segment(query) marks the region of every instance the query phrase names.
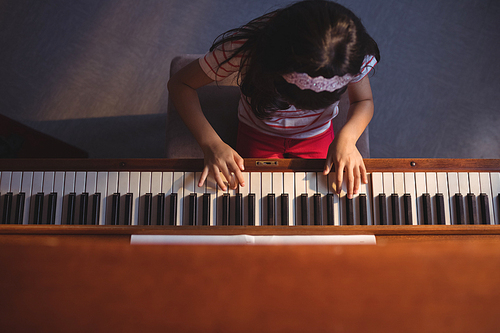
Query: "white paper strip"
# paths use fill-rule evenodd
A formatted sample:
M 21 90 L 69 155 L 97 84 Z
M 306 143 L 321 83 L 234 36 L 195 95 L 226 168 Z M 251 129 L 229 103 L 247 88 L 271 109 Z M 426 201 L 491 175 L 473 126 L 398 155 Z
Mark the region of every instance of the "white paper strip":
M 373 245 L 377 243 L 374 235 L 280 235 L 262 236 L 240 235 L 131 235 L 131 244 L 146 244 L 169 245 L 179 245 L 183 244 L 188 245 L 358 245 Z

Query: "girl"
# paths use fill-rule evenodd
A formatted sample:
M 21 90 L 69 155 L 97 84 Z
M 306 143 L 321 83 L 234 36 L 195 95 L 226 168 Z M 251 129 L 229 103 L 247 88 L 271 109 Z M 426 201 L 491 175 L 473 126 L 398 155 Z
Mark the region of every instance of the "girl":
M 243 157 L 271 158 L 326 158 L 324 170 L 325 175 L 329 173 L 333 163 L 336 171 L 336 187 L 339 193 L 345 173 L 348 198 L 357 193 L 361 182 L 367 183 L 366 170 L 361 156 L 355 145 L 358 139 L 372 118 L 374 108 L 368 73 L 379 60 L 379 51 L 376 43 L 368 34 L 358 18 L 349 10 L 334 2 L 318 0 L 305 0 L 275 11 L 253 20 L 243 27 L 231 30 L 220 36 L 205 56 L 183 68 L 172 77 L 168 84 L 170 95 L 175 107 L 201 147 L 204 153 L 205 166 L 199 181 L 199 186 L 203 185 L 209 173 L 213 174 L 219 186 L 225 191 L 226 187 L 221 175 L 232 180 L 229 185 L 233 190 L 239 184 L 244 187 L 242 172 L 244 168 Z M 222 141 L 203 115 L 195 89 L 215 81 L 219 81 L 237 71 L 242 95 L 238 109 L 239 125 L 236 151 Z M 338 113 L 338 103 L 341 96 L 347 89 L 350 102 L 350 108 L 347 122 L 339 133 L 333 133 L 331 121 Z

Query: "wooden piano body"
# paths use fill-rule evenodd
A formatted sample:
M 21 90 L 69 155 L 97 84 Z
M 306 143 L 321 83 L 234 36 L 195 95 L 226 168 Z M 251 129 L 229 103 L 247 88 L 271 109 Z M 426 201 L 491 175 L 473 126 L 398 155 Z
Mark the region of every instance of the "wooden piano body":
M 498 224 L 498 194 L 493 180 L 489 194 L 490 224 L 482 224 L 478 198 L 476 224 L 455 225 L 452 218 L 448 225 L 421 225 L 421 218 L 409 225 L 379 225 L 373 215 L 379 213 L 375 207 L 371 213 L 371 225 L 344 225 L 340 217 L 337 225 L 228 225 L 140 225 L 139 220 L 133 225 L 26 225 L 0 224 L 0 331 L 217 331 L 270 331 L 274 332 L 317 331 L 491 332 L 499 328 L 500 270 L 500 228 Z M 301 245 L 267 246 L 193 245 L 130 245 L 131 234 L 249 234 L 253 235 L 296 234 L 371 234 L 376 236 L 377 245 Z M 79 171 L 140 172 L 195 172 L 201 169 L 202 161 L 168 160 L 2 160 L 0 164 L 0 172 Z M 407 159 L 383 160 L 371 159 L 365 161 L 369 173 L 427 173 L 431 177 L 439 172 L 454 173 L 482 174 L 494 179 L 500 171 L 500 160 L 463 160 Z M 274 163 L 256 166 L 256 160 L 246 160 L 246 172 L 321 172 L 322 161 L 279 160 Z M 371 194 L 372 207 L 378 204 L 377 195 Z M 2 190 L 2 205 L 5 198 Z M 453 193 L 448 193 L 451 202 Z

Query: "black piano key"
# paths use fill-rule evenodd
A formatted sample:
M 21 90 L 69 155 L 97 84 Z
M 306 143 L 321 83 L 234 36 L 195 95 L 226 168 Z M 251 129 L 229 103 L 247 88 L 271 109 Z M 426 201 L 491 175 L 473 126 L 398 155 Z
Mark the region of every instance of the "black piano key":
M 34 212 L 34 216 L 33 223 L 36 224 L 42 224 L 43 204 L 44 198 L 44 194 L 43 192 L 39 192 L 35 195 Z
M 144 216 L 143 214 L 144 219 L 143 224 L 146 225 L 151 225 L 152 223 L 151 219 L 152 215 L 153 203 L 153 197 L 152 193 L 146 193 L 144 196 L 144 212 L 143 210 Z
M 255 199 L 255 195 L 254 193 L 250 193 L 247 198 L 248 202 L 247 204 L 248 208 L 247 216 L 248 218 L 248 225 L 250 226 L 254 226 L 255 224 L 255 203 L 256 205 Z
M 289 225 L 289 196 L 287 193 L 283 193 L 280 197 L 281 205 L 281 225 Z
M 223 226 L 227 226 L 229 225 L 230 215 L 230 196 L 228 193 L 224 193 L 222 197 L 222 219 L 221 223 Z
M 240 226 L 244 225 L 243 224 L 243 197 L 241 193 L 237 193 L 235 199 L 235 225 Z
M 159 193 L 157 196 L 157 212 L 156 225 L 164 225 L 165 217 L 165 193 Z
M 16 206 L 14 223 L 17 224 L 23 224 L 24 215 L 25 199 L 25 194 L 26 193 L 22 192 L 16 195 Z
M 327 222 L 326 220 L 327 225 L 334 225 L 334 194 L 330 193 L 326 195 L 327 213 Z
M 308 195 L 306 194 L 301 194 L 300 199 L 301 210 L 300 225 L 308 225 Z
M 8 192 L 8 193 L 4 195 L 2 222 L 4 224 L 10 224 L 12 211 L 13 194 L 12 192 Z
M 196 225 L 197 207 L 197 194 L 195 193 L 191 193 L 188 198 L 188 205 L 189 203 L 188 210 L 188 222 L 187 220 L 188 225 L 192 225 L 190 226 Z
M 210 224 L 210 210 L 211 194 L 207 193 L 204 193 L 202 199 L 203 204 L 202 213 L 202 225 L 207 226 Z
M 172 225 L 176 225 L 177 213 L 177 204 L 178 194 L 176 193 L 171 193 L 170 196 L 170 212 L 169 225 L 174 226 Z
M 454 195 L 455 210 L 456 224 L 462 225 L 465 224 L 464 208 L 463 197 L 461 193 L 458 193 Z
M 85 192 L 80 195 L 79 220 L 78 223 L 81 225 L 87 225 L 88 221 L 87 222 L 88 214 L 88 204 L 89 194 Z
M 75 192 L 71 192 L 68 196 L 67 216 L 66 222 L 68 225 L 72 225 L 75 224 L 75 214 L 76 198 L 76 194 Z
M 488 195 L 484 193 L 481 193 L 479 197 L 481 214 L 481 224 L 485 224 L 488 225 L 492 222 L 490 221 L 489 204 Z
M 438 225 L 442 225 L 446 224 L 445 215 L 444 197 L 442 193 L 437 193 L 435 197 L 436 211 L 437 219 L 437 223 Z
M 128 193 L 126 194 L 125 195 L 125 201 L 124 220 L 124 225 L 131 225 L 132 219 L 133 196 L 133 193 Z
M 392 224 L 395 225 L 400 225 L 399 204 L 399 198 L 398 194 L 393 193 L 392 195 L 391 193 L 391 210 Z
M 427 225 L 431 225 L 432 223 L 432 214 L 431 203 L 430 194 L 426 193 L 422 194 L 422 207 L 423 215 L 422 224 Z
M 266 221 L 265 225 L 269 225 L 270 226 L 274 225 L 275 215 L 275 194 L 271 193 L 267 195 L 267 212 Z
M 313 197 L 313 201 L 314 211 L 313 210 L 314 222 L 313 220 L 314 225 L 321 225 L 323 224 L 322 217 L 322 213 L 321 196 L 319 193 L 315 193 Z
M 346 204 L 345 209 L 346 207 L 346 225 L 354 225 L 354 213 L 353 200 L 352 198 L 350 199 L 346 197 L 346 201 L 345 199 Z
M 92 195 L 92 209 L 91 224 L 94 225 L 98 225 L 99 223 L 100 210 L 101 198 L 101 193 L 99 192 L 97 192 Z
M 466 197 L 467 203 L 468 220 L 468 224 L 478 224 L 477 213 L 477 209 L 476 198 L 474 194 L 472 193 L 468 193 Z
M 405 193 L 403 197 L 404 211 L 404 224 L 407 225 L 411 225 L 413 224 L 412 217 L 412 211 L 411 194 L 407 193 Z
M 359 204 L 359 211 L 360 221 L 360 225 L 367 225 L 367 218 L 368 214 L 367 205 L 367 198 L 366 194 L 362 193 L 361 195 L 360 193 L 358 198 Z
M 386 195 L 383 193 L 382 193 L 378 195 L 379 201 L 379 221 L 380 225 L 386 225 L 388 224 L 387 217 L 387 204 Z
M 55 224 L 56 211 L 57 201 L 57 192 L 53 192 L 48 195 L 47 215 L 47 224 Z
M 112 196 L 112 205 L 111 218 L 111 222 L 110 220 L 111 225 L 119 225 L 119 220 L 120 200 L 120 193 L 114 193 Z

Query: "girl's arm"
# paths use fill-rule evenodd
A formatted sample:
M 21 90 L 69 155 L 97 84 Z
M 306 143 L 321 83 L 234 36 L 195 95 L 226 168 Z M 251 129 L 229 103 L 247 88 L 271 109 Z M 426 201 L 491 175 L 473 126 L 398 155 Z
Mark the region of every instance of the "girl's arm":
M 331 169 L 331 165 L 334 164 L 336 172 L 336 188 L 338 193 L 341 193 L 343 179 L 346 178 L 347 196 L 349 198 L 358 193 L 361 181 L 366 184 L 368 181 L 364 164 L 363 159 L 356 146 L 357 141 L 367 126 L 373 116 L 374 108 L 373 98 L 368 76 L 365 76 L 363 79 L 356 83 L 349 84 L 348 89 L 350 104 L 346 123 L 338 133 L 335 133 L 335 137 L 329 148 L 324 170 L 325 175 L 329 173 Z
M 202 186 L 210 172 L 212 172 L 216 181 L 222 190 L 226 190 L 225 183 L 221 176 L 221 173 L 230 184 L 231 188 L 235 189 L 239 183 L 244 187 L 244 179 L 241 171 L 245 169 L 243 159 L 230 146 L 223 142 L 203 114 L 196 89 L 197 89 L 214 81 L 203 72 L 197 59 L 191 63 L 174 74 L 168 82 L 168 86 L 170 97 L 177 111 L 195 138 L 202 149 L 204 154 L 205 166 L 199 181 L 198 186 Z M 233 172 L 235 177 L 230 177 Z

